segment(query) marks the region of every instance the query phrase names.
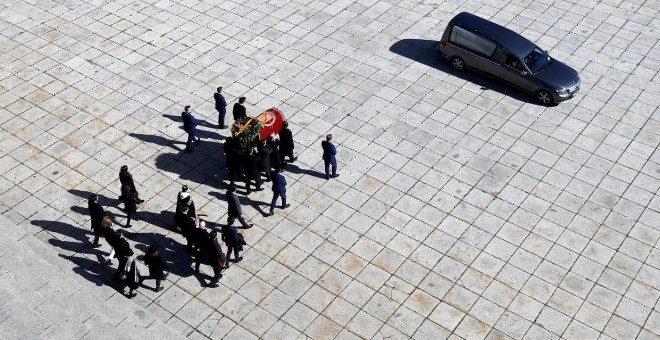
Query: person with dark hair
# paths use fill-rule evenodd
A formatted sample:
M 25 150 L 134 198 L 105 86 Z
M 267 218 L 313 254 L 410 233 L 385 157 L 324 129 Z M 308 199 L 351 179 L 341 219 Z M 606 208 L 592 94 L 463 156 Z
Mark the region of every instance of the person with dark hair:
M 280 196 L 282 199 L 282 210 L 287 208 L 291 205 L 286 203 L 286 187 L 287 183 L 284 176 L 281 173 L 281 171 L 274 171 L 272 175 L 273 180 L 272 185 L 273 196 L 271 202 L 269 215 L 273 216 L 277 200 Z
M 117 244 L 118 239 L 118 235 L 116 233 L 112 228 L 112 218 L 109 216 L 104 216 L 102 220 L 102 224 L 103 234 L 106 241 L 111 248 L 111 252 L 105 260 L 105 265 L 111 265 L 112 261 L 111 259 L 115 257 L 115 248 Z
M 270 174 L 271 164 L 271 160 L 270 156 L 273 150 L 269 144 L 265 142 L 261 143 L 261 141 L 258 146 L 258 151 L 260 162 L 259 167 L 261 172 L 264 172 L 266 177 L 265 181 L 270 183 L 271 178 Z
M 292 163 L 296 161 L 298 157 L 294 157 L 294 145 L 293 136 L 291 130 L 287 127 L 289 126 L 288 121 L 284 121 L 282 128 L 279 133 L 280 141 L 280 148 L 279 148 L 281 160 L 281 166 L 285 168 L 286 162 L 286 157 L 289 157 L 289 162 Z
M 245 184 L 247 195 L 251 194 L 251 184 L 253 180 L 255 183 L 255 191 L 259 191 L 263 190 L 261 187 L 262 182 L 261 180 L 261 176 L 258 169 L 258 153 L 255 146 L 254 148 L 251 148 L 249 154 L 245 155 L 243 159 L 244 159 L 245 174 L 246 175 Z
M 127 216 L 127 220 L 126 223 L 125 228 L 130 228 L 133 226 L 130 224 L 132 216 L 136 220 L 140 220 L 140 216 L 137 213 L 137 203 L 134 196 L 130 191 L 130 187 L 127 185 L 122 186 L 122 193 L 121 198 L 124 203 L 125 208 L 125 212 Z
M 234 104 L 233 109 L 233 115 L 234 121 L 239 121 L 239 120 L 247 118 L 247 115 L 245 106 L 243 105 L 246 99 L 245 97 L 240 97 L 237 103 Z
M 217 235 L 217 231 L 213 230 L 210 234 L 210 239 L 208 251 L 207 256 L 210 266 L 212 267 L 214 272 L 214 276 L 208 285 L 208 287 L 213 288 L 218 287 L 217 283 L 222 276 L 223 265 L 225 262 L 225 257 L 221 247 L 218 241 Z
M 239 180 L 241 177 L 240 164 L 241 164 L 240 155 L 237 153 L 236 148 L 235 141 L 233 137 L 227 137 L 223 143 L 223 147 L 225 155 L 226 166 L 228 171 L 228 178 L 230 182 L 230 185 L 234 185 L 236 180 Z
M 235 193 L 236 191 L 236 185 L 230 185 L 226 193 L 226 199 L 228 203 L 228 216 L 232 218 L 238 219 L 244 229 L 250 228 L 254 225 L 247 223 L 245 219 L 242 215 L 242 210 L 239 198 Z
M 119 261 L 117 269 L 113 277 L 114 280 L 119 280 L 126 270 L 126 265 L 129 258 L 134 255 L 133 251 L 127 241 L 123 236 L 122 230 L 115 231 L 117 239 L 115 247 L 116 255 Z
M 323 155 L 322 157 L 324 161 L 325 167 L 326 180 L 329 180 L 332 176 L 332 178 L 336 178 L 340 175 L 336 173 L 337 165 L 335 156 L 336 154 L 336 149 L 332 142 L 332 135 L 328 134 L 325 141 L 322 141 Z M 332 165 L 332 175 L 330 175 L 329 169 Z
M 160 255 L 159 250 L 157 244 L 152 244 L 147 250 L 144 256 L 144 263 L 148 266 L 149 270 L 149 275 L 141 278 L 140 282 L 141 284 L 144 280 L 151 279 L 156 280 L 156 286 L 154 291 L 158 292 L 162 289 L 161 285 L 161 281 L 166 279 L 167 275 L 164 271 L 168 268 L 167 264 Z
M 128 165 L 123 165 L 120 169 L 119 177 L 120 181 L 122 187 L 128 185 L 131 193 L 134 197 L 137 204 L 143 203 L 145 201 L 141 199 L 140 200 L 139 195 L 134 182 L 132 174 L 128 170 Z
M 219 116 L 219 121 L 218 119 L 220 129 L 224 129 L 228 127 L 225 124 L 226 107 L 227 105 L 226 101 L 223 95 L 221 94 L 223 89 L 222 87 L 218 87 L 216 93 L 214 93 L 215 107 L 215 108 L 218 112 Z
M 191 114 L 192 108 L 189 104 L 184 109 L 184 110 L 181 114 L 183 125 L 183 129 L 188 135 L 185 152 L 190 152 L 194 151 L 193 142 L 198 146 L 201 140 L 198 136 L 196 139 L 196 126 L 199 125 L 199 121 Z
M 181 233 L 186 239 L 187 243 L 187 251 L 191 253 L 193 252 L 192 232 L 196 227 L 197 223 L 196 219 L 188 214 L 189 206 L 183 205 L 180 210 L 175 213 L 175 222 Z
M 200 222 L 196 228 L 192 230 L 192 242 L 196 249 L 195 252 L 195 272 L 199 272 L 199 268 L 202 263 L 208 263 L 208 250 L 210 242 L 210 238 L 209 233 L 206 228 L 206 224 L 204 221 L 200 221 Z
M 89 196 L 88 203 L 88 207 L 90 215 L 91 221 L 91 229 L 94 234 L 93 247 L 96 248 L 100 247 L 99 239 L 103 233 L 102 222 L 104 215 L 104 210 L 99 202 L 99 198 L 97 194 L 93 194 Z
M 231 256 L 232 250 L 234 254 L 234 262 L 236 263 L 240 262 L 243 258 L 239 256 L 240 240 L 239 234 L 236 229 L 233 225 L 234 219 L 233 217 L 228 217 L 227 221 L 227 225 L 223 226 L 221 233 L 223 242 L 224 241 L 227 248 L 226 259 L 224 263 L 224 267 L 228 269 Z
M 181 190 L 177 196 L 176 212 L 179 212 L 183 206 L 188 206 L 187 212 L 189 216 L 193 217 L 194 219 L 198 218 L 196 209 L 188 187 L 187 185 L 182 185 Z
M 277 173 L 281 167 L 281 163 L 282 161 L 280 155 L 280 150 L 279 152 L 280 144 L 279 137 L 273 132 L 267 139 L 266 143 L 271 147 L 272 151 L 270 155 L 270 163 L 273 169 L 274 168 Z

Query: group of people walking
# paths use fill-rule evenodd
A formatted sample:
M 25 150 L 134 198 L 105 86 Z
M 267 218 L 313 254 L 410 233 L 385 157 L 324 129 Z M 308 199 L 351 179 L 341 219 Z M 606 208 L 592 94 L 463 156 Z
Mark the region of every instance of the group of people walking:
M 200 218 L 187 185 L 183 185 L 176 199 L 176 208 L 173 223 L 186 240 L 186 248 L 188 252 L 194 254 L 195 272 L 199 272 L 200 265 L 206 264 L 212 267 L 214 274 L 207 287 L 217 287 L 223 271 L 229 267 L 231 262 L 240 262 L 243 258 L 239 255 L 246 243 L 244 238 L 233 225 L 237 220 L 243 230 L 252 227 L 243 215 L 240 198 L 237 193 L 236 181 L 245 181 L 246 195 L 251 193 L 253 183 L 255 191 L 261 191 L 263 182 L 272 182 L 272 198 L 267 216 L 273 216 L 277 201 L 281 199 L 281 210 L 291 206 L 287 202 L 286 191 L 287 181 L 283 174 L 288 163 L 295 162 L 293 135 L 285 120 L 282 130 L 277 135 L 271 134 L 266 140 L 247 150 L 240 150 L 232 137 L 228 137 L 223 145 L 229 182 L 225 197 L 228 205 L 227 223 L 222 225 L 219 231 L 207 227 L 207 222 Z M 151 244 L 143 256 L 143 261 L 149 269 L 149 276 L 142 276 L 137 265 L 135 254 L 121 231 L 112 229 L 112 218 L 106 214 L 97 194 L 91 194 L 88 201 L 92 230 L 94 234 L 93 247 L 98 248 L 102 237 L 111 247 L 111 252 L 105 260 L 106 265 L 112 265 L 112 259 L 117 258 L 119 263 L 112 279 L 119 280 L 125 277 L 126 283 L 130 290 L 128 296 L 134 296 L 134 291 L 146 280 L 156 280 L 155 291 L 162 289 L 161 282 L 166 279 L 167 264 L 161 256 L 157 244 Z M 120 169 L 119 178 L 121 185 L 121 194 L 119 198 L 124 204 L 123 210 L 126 214 L 125 228 L 132 228 L 131 221 L 141 219 L 136 207 L 145 201 L 140 198 L 132 175 L 124 164 Z M 184 129 L 188 134 L 185 151 L 190 152 L 201 142 L 194 128 L 201 123 L 192 116 L 192 107 L 188 104 L 182 113 Z M 332 142 L 332 135 L 328 134 L 322 144 L 326 180 L 337 177 L 336 148 Z M 219 127 L 224 128 L 224 116 L 226 112 L 226 103 L 219 87 L 215 95 L 216 104 L 219 114 Z M 244 105 L 245 97 L 241 97 L 233 108 L 234 120 L 247 117 Z M 220 240 L 227 246 L 227 251 L 223 252 Z

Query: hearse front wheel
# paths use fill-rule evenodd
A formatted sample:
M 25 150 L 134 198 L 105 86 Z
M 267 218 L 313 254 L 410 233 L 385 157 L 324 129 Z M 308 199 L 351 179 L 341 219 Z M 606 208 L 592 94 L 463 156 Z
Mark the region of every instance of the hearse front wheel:
M 551 105 L 553 100 L 551 95 L 548 91 L 544 90 L 541 90 L 536 93 L 536 98 L 539 103 L 546 106 Z

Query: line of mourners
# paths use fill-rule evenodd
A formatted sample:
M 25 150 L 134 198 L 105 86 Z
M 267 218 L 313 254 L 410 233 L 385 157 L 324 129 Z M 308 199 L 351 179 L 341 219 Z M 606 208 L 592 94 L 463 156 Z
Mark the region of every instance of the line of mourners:
M 176 199 L 176 209 L 172 223 L 177 231 L 186 239 L 186 249 L 188 253 L 193 254 L 195 262 L 195 272 L 199 273 L 200 264 L 209 265 L 213 270 L 213 275 L 206 287 L 217 287 L 224 271 L 230 267 L 230 262 L 238 263 L 244 258 L 239 255 L 246 243 L 244 237 L 233 224 L 238 220 L 240 224 L 239 229 L 249 229 L 254 225 L 248 223 L 243 215 L 240 201 L 237 192 L 236 182 L 243 182 L 247 196 L 252 192 L 251 187 L 256 191 L 262 191 L 263 182 L 272 182 L 272 199 L 267 216 L 273 216 L 277 201 L 281 198 L 281 209 L 287 209 L 291 205 L 286 203 L 286 180 L 283 174 L 288 163 L 295 163 L 293 134 L 288 127 L 288 122 L 284 121 L 278 134 L 271 133 L 265 141 L 257 140 L 248 148 L 240 148 L 236 140 L 236 135 L 226 138 L 223 146 L 228 182 L 225 198 L 228 205 L 226 224 L 222 224 L 218 230 L 206 222 L 197 211 L 188 185 L 183 185 Z M 111 248 L 110 253 L 101 261 L 108 265 L 112 265 L 112 258 L 118 259 L 118 265 L 112 280 L 124 280 L 129 290 L 127 297 L 131 298 L 136 295 L 135 290 L 146 280 L 155 280 L 154 292 L 162 290 L 161 282 L 167 278 L 168 265 L 163 259 L 156 243 L 150 245 L 142 258 L 149 271 L 149 275 L 141 275 L 136 262 L 137 258 L 121 230 L 113 229 L 113 218 L 106 214 L 97 194 L 91 194 L 87 202 L 91 219 L 91 228 L 94 234 L 93 247 L 100 248 L 99 238 L 104 238 Z M 123 165 L 120 170 L 121 194 L 118 199 L 125 204 L 123 210 L 126 215 L 126 223 L 123 228 L 132 228 L 131 220 L 141 220 L 137 207 L 145 201 L 140 198 L 132 175 L 127 165 Z M 194 152 L 194 145 L 199 145 L 201 140 L 196 134 L 196 126 L 201 123 L 192 115 L 192 107 L 188 104 L 181 114 L 184 130 L 188 134 L 185 152 Z M 332 135 L 328 134 L 321 143 L 325 168 L 325 180 L 337 177 L 336 149 L 332 141 Z M 225 129 L 224 119 L 227 105 L 222 92 L 221 86 L 214 95 L 219 118 L 218 128 Z M 246 97 L 240 97 L 233 109 L 234 122 L 238 122 L 248 118 L 244 104 Z M 218 239 L 223 241 L 226 247 L 225 253 Z

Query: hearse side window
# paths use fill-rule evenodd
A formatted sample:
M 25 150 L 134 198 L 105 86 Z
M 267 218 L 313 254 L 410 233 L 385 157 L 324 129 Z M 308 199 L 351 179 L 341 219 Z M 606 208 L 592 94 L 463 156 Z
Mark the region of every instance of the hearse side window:
M 450 37 L 450 42 L 457 44 L 479 54 L 489 57 L 492 55 L 497 46 L 497 44 L 490 40 L 480 35 L 467 30 L 462 28 L 458 26 L 453 26 L 452 31 Z

